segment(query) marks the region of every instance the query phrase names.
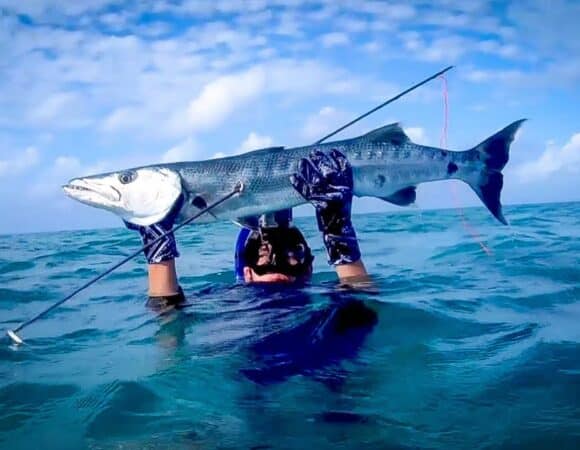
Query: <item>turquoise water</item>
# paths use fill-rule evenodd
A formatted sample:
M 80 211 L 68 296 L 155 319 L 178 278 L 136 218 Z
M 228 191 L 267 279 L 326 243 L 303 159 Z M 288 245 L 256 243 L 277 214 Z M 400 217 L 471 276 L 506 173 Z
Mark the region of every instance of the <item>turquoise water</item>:
M 340 448 L 580 448 L 580 203 L 506 207 L 511 227 L 498 226 L 484 209 L 465 209 L 465 225 L 459 212 L 407 210 L 400 214 L 355 216 L 365 262 L 375 279 L 374 292 L 352 292 L 338 289 L 335 276 L 325 263 L 322 245 L 312 219 L 297 219 L 316 253 L 316 273 L 311 286 L 288 290 L 233 286 L 232 259 L 236 228 L 228 224 L 194 225 L 178 235 L 180 281 L 192 306 L 164 317 L 145 307 L 145 260 L 133 261 L 21 333 L 28 345 L 13 347 L 5 340 L 0 343 L 0 449 L 146 448 L 199 449 Z M 0 236 L 0 327 L 11 328 L 53 303 L 140 245 L 132 232 L 120 229 Z M 371 310 L 376 314 L 377 322 L 351 320 Z M 491 253 L 481 250 L 480 240 Z

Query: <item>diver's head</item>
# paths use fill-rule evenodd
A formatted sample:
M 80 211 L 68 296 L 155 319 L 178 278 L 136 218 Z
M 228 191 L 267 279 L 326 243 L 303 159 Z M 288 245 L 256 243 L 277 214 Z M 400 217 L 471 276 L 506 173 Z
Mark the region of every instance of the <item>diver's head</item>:
M 267 283 L 293 282 L 309 278 L 312 273 L 312 265 L 313 257 L 304 237 L 296 227 L 284 227 L 261 228 L 250 235 L 244 249 L 244 257 L 245 265 L 243 271 L 244 279 L 246 283 L 252 282 Z

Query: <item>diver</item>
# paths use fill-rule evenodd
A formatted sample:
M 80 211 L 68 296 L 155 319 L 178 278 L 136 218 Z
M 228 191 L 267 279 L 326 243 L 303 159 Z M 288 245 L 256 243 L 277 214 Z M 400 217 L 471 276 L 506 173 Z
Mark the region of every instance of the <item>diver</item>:
M 305 320 L 272 330 L 265 335 L 259 334 L 250 346 L 250 365 L 239 370 L 247 379 L 261 385 L 279 382 L 298 374 L 318 379 L 333 390 L 339 388 L 347 376 L 339 365 L 342 360 L 354 358 L 377 321 L 377 313 L 347 290 L 329 292 L 330 303 L 309 311 L 310 298 L 308 294 L 293 287 L 309 280 L 312 274 L 313 255 L 302 233 L 292 225 L 292 210 L 284 210 L 247 220 L 237 239 L 235 271 L 238 281 L 260 288 L 254 293 L 262 299 L 272 318 L 284 313 L 284 307 L 298 312 L 297 307 L 304 307 L 307 315 Z M 368 280 L 368 274 L 362 261 L 355 231 L 351 219 L 353 178 L 351 166 L 344 155 L 335 149 L 326 154 L 318 150 L 300 161 L 297 172 L 290 178 L 294 188 L 308 201 L 314 205 L 318 225 L 327 251 L 329 264 L 334 266 L 342 284 Z M 149 307 L 163 313 L 187 304 L 182 290 L 178 283 L 174 259 L 179 255 L 174 237 L 171 233 L 157 245 L 145 250 L 149 270 Z M 145 244 L 172 228 L 176 213 L 172 212 L 159 223 L 147 227 L 127 226 L 139 231 Z M 283 304 L 268 301 L 269 287 L 286 287 Z M 182 207 L 178 202 L 172 211 Z M 327 367 L 333 367 L 332 371 L 326 372 Z
M 334 267 L 341 282 L 366 279 L 368 275 L 362 260 L 356 235 L 351 219 L 351 209 L 353 193 L 353 178 L 352 169 L 346 157 L 336 149 L 327 153 L 316 151 L 300 161 L 297 172 L 289 180 L 302 197 L 314 206 L 318 225 L 328 254 L 328 262 Z M 242 229 L 238 238 L 236 253 L 236 277 L 246 283 L 289 283 L 307 280 L 312 274 L 312 253 L 303 235 L 291 222 L 291 211 L 280 211 L 254 219 L 253 230 Z M 148 265 L 149 302 L 178 307 L 186 299 L 179 284 L 175 266 L 175 258 L 179 256 L 174 235 L 169 233 L 163 240 L 144 250 Z M 172 228 L 177 214 L 184 200 L 181 196 L 176 202 L 169 214 L 158 223 L 148 226 L 142 226 L 126 223 L 127 228 L 139 231 L 145 245 Z

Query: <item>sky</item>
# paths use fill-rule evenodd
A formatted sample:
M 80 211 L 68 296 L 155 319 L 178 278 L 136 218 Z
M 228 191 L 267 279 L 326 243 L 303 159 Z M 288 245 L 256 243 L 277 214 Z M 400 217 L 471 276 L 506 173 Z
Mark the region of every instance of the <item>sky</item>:
M 76 203 L 64 195 L 59 187 L 72 177 L 128 168 L 151 163 L 208 159 L 274 145 L 289 147 L 311 143 L 405 88 L 451 64 L 457 66 L 442 80 L 435 80 L 342 133 L 339 138 L 351 137 L 391 122 L 400 122 L 414 142 L 438 146 L 445 141 L 450 149 L 468 149 L 516 119 L 528 118 L 512 146 L 511 159 L 505 170 L 503 204 L 580 201 L 580 33 L 577 26 L 580 4 L 577 0 L 460 1 L 442 0 L 377 1 L 349 0 L 157 0 L 153 1 L 87 0 L 0 0 L 0 233 L 8 233 L 119 226 L 119 219 L 107 212 Z M 460 182 L 438 182 L 419 187 L 417 204 L 420 209 L 480 205 L 476 195 Z M 354 212 L 391 211 L 395 208 L 375 199 L 356 199 Z M 447 134 L 443 134 L 445 81 L 448 101 Z

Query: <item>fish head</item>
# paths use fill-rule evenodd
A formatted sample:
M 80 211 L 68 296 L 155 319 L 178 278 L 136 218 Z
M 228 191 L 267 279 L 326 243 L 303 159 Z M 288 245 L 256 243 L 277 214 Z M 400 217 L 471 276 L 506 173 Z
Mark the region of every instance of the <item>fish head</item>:
M 169 213 L 182 191 L 181 178 L 178 173 L 168 168 L 144 167 L 122 171 L 71 179 L 68 184 L 63 187 L 64 192 L 70 197 L 85 204 L 112 212 L 126 221 L 137 225 L 146 226 L 160 221 Z

